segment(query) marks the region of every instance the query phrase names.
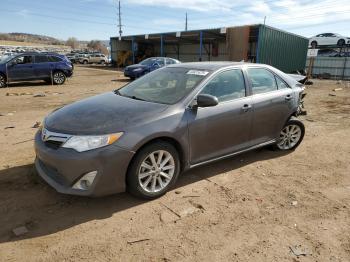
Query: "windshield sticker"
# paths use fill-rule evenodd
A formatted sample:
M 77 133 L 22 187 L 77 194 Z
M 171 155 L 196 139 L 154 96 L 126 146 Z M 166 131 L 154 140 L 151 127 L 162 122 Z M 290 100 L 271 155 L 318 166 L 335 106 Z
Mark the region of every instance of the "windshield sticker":
M 209 72 L 207 71 L 191 70 L 190 69 L 187 73 L 187 74 L 194 75 L 206 76 Z

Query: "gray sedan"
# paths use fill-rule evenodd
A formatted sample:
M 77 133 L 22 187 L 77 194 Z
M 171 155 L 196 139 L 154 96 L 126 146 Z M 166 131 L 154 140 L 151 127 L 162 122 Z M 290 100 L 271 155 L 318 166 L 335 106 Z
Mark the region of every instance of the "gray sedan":
M 148 74 L 118 90 L 102 94 L 68 105 L 53 112 L 46 117 L 43 128 L 35 135 L 36 167 L 41 177 L 59 192 L 70 194 L 90 196 L 98 196 L 122 192 L 126 190 L 137 196 L 150 199 L 161 196 L 173 186 L 181 172 L 190 168 L 205 164 L 250 150 L 269 145 L 281 150 L 294 150 L 301 142 L 304 135 L 304 126 L 296 117 L 304 87 L 294 79 L 280 71 L 267 65 L 225 62 L 203 62 L 172 65 Z

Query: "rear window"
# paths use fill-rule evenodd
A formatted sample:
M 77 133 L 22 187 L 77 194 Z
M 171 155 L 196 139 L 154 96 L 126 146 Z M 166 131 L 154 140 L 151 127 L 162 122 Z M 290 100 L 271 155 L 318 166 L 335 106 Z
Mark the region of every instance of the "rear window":
M 48 58 L 50 62 L 58 62 L 62 61 L 62 59 L 56 56 L 49 56 Z
M 40 56 L 35 56 L 35 63 L 44 63 L 49 61 L 47 56 L 45 55 L 38 55 Z

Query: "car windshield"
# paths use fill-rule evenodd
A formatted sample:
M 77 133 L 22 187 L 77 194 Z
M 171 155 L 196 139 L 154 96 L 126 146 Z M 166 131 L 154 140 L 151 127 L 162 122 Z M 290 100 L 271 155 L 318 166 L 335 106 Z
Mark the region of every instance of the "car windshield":
M 146 59 L 139 63 L 142 65 L 149 66 L 153 64 L 159 60 L 161 59 L 158 58 L 150 58 Z
M 209 71 L 199 70 L 193 70 L 186 68 L 173 68 L 170 67 L 158 70 L 144 76 L 120 89 L 115 93 L 135 99 L 164 104 L 174 104 L 178 102 L 197 86 L 209 73 Z
M 15 57 L 12 55 L 6 55 L 1 57 L 0 58 L 0 64 L 3 64 L 8 62 L 13 58 Z

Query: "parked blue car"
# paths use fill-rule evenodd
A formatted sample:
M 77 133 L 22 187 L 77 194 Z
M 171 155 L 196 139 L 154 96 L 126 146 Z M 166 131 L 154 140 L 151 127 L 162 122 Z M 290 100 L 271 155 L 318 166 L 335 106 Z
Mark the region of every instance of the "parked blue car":
M 144 75 L 150 72 L 165 66 L 168 65 L 181 63 L 177 60 L 172 58 L 164 57 L 152 57 L 144 60 L 138 64 L 131 65 L 126 67 L 124 71 L 124 76 L 134 79 Z
M 5 87 L 7 83 L 22 81 L 43 80 L 53 84 L 60 85 L 65 82 L 67 77 L 71 77 L 73 73 L 73 65 L 65 56 L 54 53 L 23 53 L 10 56 L 5 56 L 0 61 L 0 88 Z

